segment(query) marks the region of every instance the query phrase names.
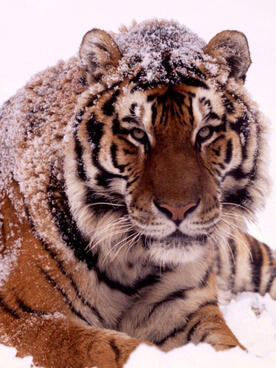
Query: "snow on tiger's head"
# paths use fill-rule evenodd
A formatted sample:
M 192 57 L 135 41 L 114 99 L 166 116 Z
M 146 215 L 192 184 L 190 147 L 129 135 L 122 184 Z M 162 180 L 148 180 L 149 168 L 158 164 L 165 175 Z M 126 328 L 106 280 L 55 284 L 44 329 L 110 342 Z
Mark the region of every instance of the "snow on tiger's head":
M 120 33 L 111 35 L 99 29 L 93 29 L 84 36 L 80 49 L 80 57 L 87 69 L 87 89 L 80 99 L 77 111 L 64 141 L 66 150 L 65 171 L 67 192 L 72 210 L 82 231 L 92 239 L 90 243 L 99 246 L 107 242 L 111 247 L 124 241 L 129 248 L 140 241 L 154 259 L 163 261 L 179 259 L 185 261 L 193 260 L 213 237 L 226 237 L 220 230 L 226 222 L 235 227 L 241 219 L 250 217 L 261 203 L 266 184 L 262 170 L 264 128 L 262 118 L 244 90 L 245 75 L 251 62 L 247 40 L 242 33 L 235 31 L 224 31 L 215 36 L 207 45 L 188 29 L 174 22 L 158 21 L 148 21 L 124 30 Z

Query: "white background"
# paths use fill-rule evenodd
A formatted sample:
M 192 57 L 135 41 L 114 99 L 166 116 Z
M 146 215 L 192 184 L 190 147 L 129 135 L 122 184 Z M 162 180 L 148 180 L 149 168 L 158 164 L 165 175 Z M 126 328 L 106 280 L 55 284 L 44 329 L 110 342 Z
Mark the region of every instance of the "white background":
M 226 29 L 240 30 L 246 34 L 249 42 L 253 63 L 249 70 L 246 83 L 247 88 L 262 110 L 271 119 L 270 152 L 271 162 L 269 166 L 270 176 L 276 181 L 276 6 L 275 0 L 166 0 L 74 0 L 0 0 L 0 104 L 28 81 L 31 75 L 50 65 L 55 64 L 58 59 L 66 59 L 77 52 L 83 35 L 88 30 L 95 27 L 116 32 L 121 24 L 129 25 L 133 19 L 139 21 L 155 17 L 159 18 L 174 19 L 187 26 L 207 42 L 217 33 Z M 236 308 L 241 310 L 231 309 L 229 323 L 239 337 L 249 327 L 245 341 L 250 346 L 250 338 L 256 335 L 253 346 L 266 347 L 270 352 L 276 349 L 267 347 L 275 342 L 275 329 L 270 331 L 272 336 L 268 337 L 268 328 L 264 327 L 267 319 L 267 324 L 276 326 L 276 312 L 273 318 L 273 307 L 268 308 L 270 304 L 266 301 L 266 309 L 271 311 L 266 315 L 262 314 L 262 322 L 252 315 L 248 320 L 250 305 L 247 301 L 239 301 Z M 244 365 L 237 364 L 246 356 L 234 358 L 235 354 L 221 356 L 221 361 L 218 355 L 209 355 L 201 349 L 196 348 L 190 359 L 196 363 L 184 367 L 207 367 L 207 357 L 212 357 L 212 367 L 231 366 L 240 367 L 251 366 L 266 368 L 276 366 L 271 360 L 262 360 L 258 362 L 250 356 L 253 360 L 244 360 Z M 274 185 L 265 210 L 259 214 L 258 227 L 251 227 L 252 233 L 276 248 L 275 234 L 276 224 L 276 186 Z M 174 364 L 164 363 L 164 359 L 146 351 L 130 367 L 143 366 L 158 367 L 162 364 L 167 367 L 182 367 L 175 355 L 167 354 L 174 359 Z M 12 363 L 5 363 L 5 368 L 23 367 L 22 363 L 12 359 Z M 184 347 L 182 359 L 186 359 L 189 350 Z M 6 351 L 0 354 L 0 367 L 4 358 Z M 147 354 L 150 354 L 149 365 L 144 365 Z M 237 314 L 236 323 L 232 322 L 235 310 Z M 195 359 L 202 354 L 201 364 Z M 261 326 L 258 331 L 259 321 Z

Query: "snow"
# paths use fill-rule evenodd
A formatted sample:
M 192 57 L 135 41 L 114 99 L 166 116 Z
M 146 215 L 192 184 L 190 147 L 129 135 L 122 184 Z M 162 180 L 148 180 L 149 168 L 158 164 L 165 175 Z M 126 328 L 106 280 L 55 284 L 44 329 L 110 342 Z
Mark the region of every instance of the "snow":
M 186 27 L 173 21 L 165 24 L 161 21 L 144 21 L 130 28 L 127 33 L 123 32 L 116 34 L 112 34 L 123 55 L 119 65 L 119 71 L 124 74 L 135 67 L 133 66 L 137 63 L 144 68 L 147 74 L 139 78 L 146 83 L 156 81 L 165 83 L 169 81 L 166 68 L 162 64 L 165 52 L 169 57 L 169 64 L 174 67 L 174 72 L 185 75 L 187 66 L 191 66 L 191 60 L 195 61 L 200 58 L 211 59 L 203 54 L 202 50 L 205 45 L 204 41 Z M 170 79 L 173 77 L 170 74 Z
M 33 365 L 33 361 L 31 357 L 19 358 L 16 357 L 16 349 L 0 345 L 0 356 L 1 368 L 3 367 L 8 368 L 31 368 L 36 367 Z
M 248 72 L 246 86 L 263 111 L 272 120 L 270 145 L 271 157 L 270 174 L 276 183 L 276 130 L 274 122 L 276 115 L 274 98 L 276 81 L 275 67 L 276 55 L 275 29 L 276 25 L 276 4 L 274 0 L 243 0 L 233 0 L 222 5 L 221 0 L 186 2 L 179 0 L 162 1 L 158 0 L 147 1 L 141 0 L 130 4 L 122 0 L 111 1 L 102 0 L 96 4 L 90 0 L 80 0 L 76 3 L 65 0 L 11 0 L 0 4 L 0 35 L 1 57 L 0 84 L 0 103 L 5 101 L 35 73 L 50 65 L 55 65 L 59 58 L 67 59 L 77 52 L 82 37 L 86 31 L 94 27 L 116 32 L 121 24 L 129 25 L 134 18 L 138 21 L 155 17 L 176 20 L 194 31 L 207 41 L 220 31 L 226 29 L 236 29 L 245 33 L 248 38 L 253 62 Z M 165 354 L 155 348 L 142 345 L 133 353 L 125 367 L 130 368 L 141 367 L 183 367 L 187 368 L 214 367 L 258 367 L 271 368 L 276 366 L 276 303 L 267 295 L 263 297 L 250 293 L 244 293 L 222 308 L 228 324 L 239 339 L 248 348 L 248 354 L 237 348 L 226 352 L 216 352 L 209 346 L 205 344 L 196 347 L 190 344 Z M 251 227 L 251 233 L 276 249 L 275 236 L 276 188 L 275 183 L 271 195 L 268 200 L 266 210 L 259 214 L 259 227 Z M 30 368 L 33 360 L 29 357 L 24 359 L 15 358 L 15 349 L 0 346 L 0 366 L 7 368 Z M 155 78 L 152 70 L 146 77 Z M 9 270 L 1 270 L 0 278 Z M 144 59 L 145 66 L 149 59 Z M 120 47 L 124 47 L 123 40 Z

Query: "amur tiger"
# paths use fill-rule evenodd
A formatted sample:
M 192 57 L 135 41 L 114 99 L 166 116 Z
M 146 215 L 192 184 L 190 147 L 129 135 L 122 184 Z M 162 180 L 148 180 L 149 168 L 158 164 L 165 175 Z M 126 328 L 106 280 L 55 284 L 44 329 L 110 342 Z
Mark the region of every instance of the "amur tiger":
M 35 364 L 49 368 L 122 367 L 133 350 L 142 343 L 154 344 L 165 352 L 189 342 L 207 342 L 219 351 L 238 346 L 245 349 L 226 324 L 218 305 L 220 300 L 242 291 L 254 291 L 276 297 L 276 255 L 265 245 L 246 233 L 246 223 L 262 205 L 268 183 L 265 170 L 266 122 L 244 88 L 245 76 L 251 62 L 247 39 L 238 31 L 222 31 L 206 44 L 188 29 L 174 22 L 152 20 L 124 28 L 117 35 L 94 28 L 84 36 L 78 56 L 35 75 L 26 86 L 4 104 L 0 112 L 1 165 L 0 170 L 0 263 L 0 342 L 17 348 L 19 356 L 33 355 Z

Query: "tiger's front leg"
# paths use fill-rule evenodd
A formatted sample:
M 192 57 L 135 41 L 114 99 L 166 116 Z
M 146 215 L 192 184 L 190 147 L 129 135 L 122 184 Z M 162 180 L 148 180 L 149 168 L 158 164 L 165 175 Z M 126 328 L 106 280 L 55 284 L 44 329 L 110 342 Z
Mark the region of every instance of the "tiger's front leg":
M 77 263 L 67 264 L 54 251 L 44 246 L 42 242 L 35 238 L 31 228 L 26 219 L 20 219 L 7 195 L 2 201 L 0 214 L 3 219 L 0 225 L 0 256 L 5 260 L 10 258 L 14 251 L 16 239 L 20 239 L 21 247 L 17 254 L 16 262 L 11 264 L 12 270 L 7 276 L 0 289 L 0 343 L 15 347 L 21 357 L 31 355 L 36 365 L 46 368 L 89 368 L 93 367 L 104 368 L 121 368 L 127 360 L 130 354 L 141 341 L 118 332 L 103 328 L 102 324 L 89 319 L 81 309 L 86 307 L 82 301 L 76 308 L 73 304 L 84 299 L 80 295 L 76 295 L 77 288 L 69 274 L 71 268 L 76 268 Z M 20 204 L 20 197 L 15 186 L 14 196 Z M 81 275 L 76 271 L 74 277 L 80 279 Z M 90 312 L 93 312 L 93 307 L 89 306 Z
M 7 343 L 17 348 L 19 356 L 23 357 L 27 355 L 31 355 L 35 364 L 42 367 L 49 368 L 90 368 L 95 366 L 99 368 L 122 368 L 131 353 L 141 341 L 111 330 L 99 329 L 95 329 L 61 315 L 47 315 L 43 316 L 31 315 L 21 316 L 17 315 L 9 316 L 7 312 L 4 319 L 1 315 L 0 321 L 0 325 L 2 325 L 1 332 L 5 331 L 4 336 L 0 334 L 0 341 Z M 5 311 L 8 312 L 8 305 Z M 7 342 L 7 335 L 10 335 Z
M 150 341 L 165 351 L 181 346 L 189 342 L 197 343 L 204 342 L 211 344 L 217 350 L 223 350 L 238 346 L 244 349 L 227 325 L 219 308 L 217 303 L 216 280 L 216 275 L 208 269 L 198 286 L 194 286 L 180 288 L 168 291 L 168 285 L 173 285 L 172 281 L 178 279 L 174 284 L 175 287 L 183 277 L 183 273 L 180 266 L 180 272 L 174 272 L 169 275 L 153 290 L 149 290 L 138 303 L 137 302 L 121 321 L 119 329 L 137 338 Z

